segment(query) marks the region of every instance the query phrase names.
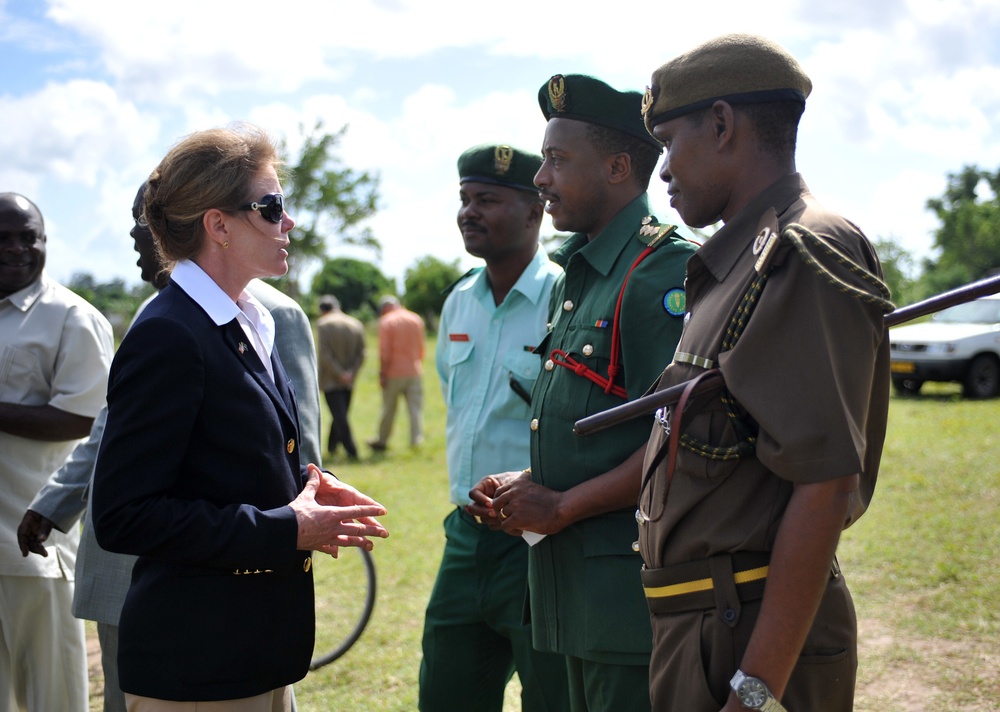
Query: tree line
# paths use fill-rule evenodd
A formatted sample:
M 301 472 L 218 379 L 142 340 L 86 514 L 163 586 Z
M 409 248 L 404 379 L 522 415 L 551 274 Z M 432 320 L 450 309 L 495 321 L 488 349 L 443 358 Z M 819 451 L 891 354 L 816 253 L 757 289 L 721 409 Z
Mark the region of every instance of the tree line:
M 382 244 L 365 222 L 379 211 L 379 174 L 351 169 L 336 151 L 349 126 L 345 125 L 333 133 L 326 133 L 321 122 L 308 131 L 300 126 L 301 148 L 294 160 L 288 154 L 287 141 L 282 141 L 281 150 L 286 167 L 283 177 L 289 212 L 296 217 L 296 226 L 290 235 L 289 272 L 283 277 L 268 281 L 297 300 L 309 315 L 316 316 L 316 303 L 323 294 L 336 294 L 344 310 L 368 322 L 376 316 L 378 298 L 383 294 L 397 294 L 406 307 L 418 313 L 434 328 L 443 304 L 446 289 L 462 275 L 457 259 L 449 263 L 431 256 L 422 257 L 405 271 L 401 296 L 396 283 L 376 266 L 382 255 Z M 1000 169 L 994 172 L 966 165 L 959 172 L 949 175 L 944 195 L 928 200 L 925 207 L 936 215 L 939 225 L 935 231 L 932 256 L 917 260 L 892 235 L 874 240 L 894 302 L 899 307 L 999 272 L 1000 263 Z M 74 275 L 67 286 L 91 302 L 111 320 L 120 336 L 138 306 L 152 291 L 149 285 L 128 286 L 121 278 L 100 284 L 88 273 Z M 332 243 L 356 246 L 371 254 L 372 260 L 328 256 Z M 301 289 L 301 278 L 318 262 L 318 267 L 306 292 Z M 562 237 L 549 237 L 546 245 Z

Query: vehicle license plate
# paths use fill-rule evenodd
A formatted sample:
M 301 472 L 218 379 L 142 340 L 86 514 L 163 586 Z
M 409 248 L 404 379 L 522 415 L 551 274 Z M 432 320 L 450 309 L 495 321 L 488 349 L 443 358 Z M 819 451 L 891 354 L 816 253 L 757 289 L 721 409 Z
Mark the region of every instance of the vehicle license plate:
M 915 364 L 911 362 L 899 361 L 892 361 L 890 367 L 891 373 L 907 374 L 911 374 L 915 372 Z

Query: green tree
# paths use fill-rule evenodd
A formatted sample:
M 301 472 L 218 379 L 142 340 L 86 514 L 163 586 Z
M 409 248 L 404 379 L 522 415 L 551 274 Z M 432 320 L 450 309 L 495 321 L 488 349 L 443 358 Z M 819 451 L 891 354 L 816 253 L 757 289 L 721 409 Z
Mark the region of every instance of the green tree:
M 337 297 L 343 310 L 355 314 L 364 321 L 376 314 L 378 298 L 383 294 L 396 292 L 394 281 L 385 276 L 375 265 L 361 260 L 350 258 L 329 258 L 324 261 L 322 266 L 313 278 L 312 283 L 311 295 L 314 301 L 324 294 L 331 294 Z
M 927 208 L 935 213 L 941 224 L 935 232 L 934 246 L 940 251 L 937 260 L 925 260 L 921 289 L 924 295 L 947 290 L 983 278 L 1000 266 L 1000 172 L 993 173 L 971 166 L 964 166 L 961 172 L 948 175 L 948 184 L 943 197 L 927 200 Z
M 288 167 L 284 176 L 287 210 L 297 223 L 290 235 L 289 272 L 275 283 L 293 297 L 299 297 L 299 280 L 308 264 L 325 257 L 328 237 L 335 236 L 342 243 L 361 246 L 372 250 L 376 258 L 381 258 L 381 244 L 363 222 L 377 212 L 379 178 L 378 174 L 347 168 L 335 152 L 348 128 L 346 124 L 334 133 L 324 133 L 322 122 L 318 122 L 308 136 L 300 125 L 304 141 L 301 151 L 294 165 L 287 158 L 287 148 L 283 141 L 282 150 Z
M 98 282 L 90 273 L 75 273 L 67 284 L 69 289 L 88 301 L 104 315 L 112 325 L 117 339 L 121 339 L 138 307 L 153 291 L 153 287 L 144 281 L 130 287 L 119 277 L 104 283 Z
M 443 292 L 462 275 L 457 259 L 451 262 L 445 262 L 432 256 L 424 256 L 405 271 L 404 277 L 405 295 L 401 301 L 407 308 L 423 316 L 430 327 L 435 330 L 446 296 Z
M 900 245 L 893 237 L 876 239 L 874 246 L 882 264 L 884 280 L 890 290 L 892 301 L 898 306 L 903 306 L 915 301 L 915 281 L 912 276 L 915 268 L 915 263 L 912 254 Z

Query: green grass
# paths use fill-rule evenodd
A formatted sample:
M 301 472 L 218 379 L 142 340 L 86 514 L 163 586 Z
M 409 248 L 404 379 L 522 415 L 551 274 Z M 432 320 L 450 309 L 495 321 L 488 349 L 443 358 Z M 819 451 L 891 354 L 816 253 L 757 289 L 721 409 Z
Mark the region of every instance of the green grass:
M 961 399 L 955 386 L 927 384 L 925 396 L 892 400 L 889 433 L 878 486 L 870 511 L 844 535 L 838 553 L 855 598 L 862 632 L 857 711 L 938 709 L 1000 710 L 1000 445 L 1000 400 L 970 401 Z M 425 442 L 419 450 L 409 449 L 405 408 L 400 408 L 388 453 L 373 456 L 363 442 L 374 435 L 381 399 L 377 381 L 376 343 L 370 341 L 369 356 L 354 394 L 350 416 L 363 461 L 347 464 L 342 454 L 324 465 L 385 505 L 389 512 L 383 520 L 392 535 L 374 550 L 378 576 L 378 596 L 373 618 L 360 640 L 344 657 L 313 673 L 295 686 L 301 712 L 415 711 L 423 615 L 443 549 L 442 520 L 449 510 L 444 449 L 445 412 L 433 363 L 433 341 L 429 342 L 425 373 Z M 363 584 L 358 555 L 345 551 L 339 560 L 316 557 L 319 634 L 342 635 Z M 505 712 L 518 710 L 516 677 L 508 689 Z

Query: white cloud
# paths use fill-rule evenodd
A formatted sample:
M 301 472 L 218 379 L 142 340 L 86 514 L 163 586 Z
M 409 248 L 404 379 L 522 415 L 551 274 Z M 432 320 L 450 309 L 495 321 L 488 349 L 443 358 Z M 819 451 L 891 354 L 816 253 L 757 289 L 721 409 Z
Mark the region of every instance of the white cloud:
M 370 224 L 386 247 L 382 270 L 397 277 L 423 253 L 451 259 L 461 252 L 454 220 L 456 188 L 455 160 L 464 147 L 498 139 L 536 150 L 544 128 L 535 97 L 536 89 L 554 72 L 591 72 L 620 88 L 642 88 L 657 65 L 715 34 L 728 31 L 761 32 L 786 45 L 815 81 L 800 136 L 799 166 L 820 199 L 853 218 L 872 236 L 898 235 L 908 247 L 928 249 L 933 220 L 922 204 L 943 189 L 947 174 L 970 162 L 994 169 L 1000 162 L 1000 51 L 1000 5 L 993 0 L 843 0 L 835 5 L 776 0 L 763 7 L 729 0 L 695 6 L 628 1 L 593 9 L 565 0 L 540 5 L 532 0 L 509 0 L 502 13 L 452 0 L 289 0 L 279 8 L 259 0 L 233 4 L 186 0 L 132 4 L 125 13 L 113 0 L 50 0 L 46 20 L 0 2 L 0 53 L 11 48 L 29 65 L 19 84 L 0 97 L 0 183 L 44 201 L 50 232 L 50 268 L 64 279 L 78 266 L 103 277 L 137 278 L 127 237 L 134 188 L 174 141 L 193 130 L 246 118 L 285 138 L 296 153 L 301 123 L 309 130 L 320 117 L 329 132 L 349 124 L 340 152 L 347 165 L 381 175 L 382 210 Z M 662 188 L 654 178 L 653 204 L 666 205 Z

